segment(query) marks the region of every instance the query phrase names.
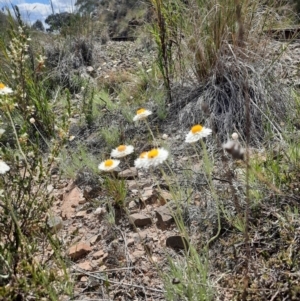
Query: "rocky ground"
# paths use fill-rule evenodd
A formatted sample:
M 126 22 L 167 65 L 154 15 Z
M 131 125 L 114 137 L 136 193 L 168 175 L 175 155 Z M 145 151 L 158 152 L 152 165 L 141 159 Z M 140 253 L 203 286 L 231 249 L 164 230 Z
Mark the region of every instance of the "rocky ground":
M 77 179 L 59 179 L 55 174 L 53 177 L 56 183 L 53 187 L 55 201 L 52 211 L 49 215 L 48 224 L 56 233 L 62 243 L 66 258 L 69 262 L 69 269 L 75 284 L 73 300 L 83 301 L 102 300 L 165 300 L 161 273 L 168 273 L 168 263 L 167 256 L 180 260 L 184 246 L 170 209 L 179 205 L 173 199 L 169 183 L 163 181 L 161 172 L 149 173 L 135 170 L 131 164 L 129 169 L 126 165 L 115 177 L 126 184 L 126 205 L 123 209 L 102 184 L 104 175 L 89 180 L 89 172 L 77 175 Z M 204 177 L 202 163 L 198 162 L 193 149 L 183 150 L 183 143 L 186 129 L 172 126 L 160 126 L 158 137 L 160 145 L 168 145 L 172 150 L 170 166 L 177 176 L 182 189 L 188 187 L 192 188 L 188 203 L 186 198 L 182 200 L 181 209 L 184 213 L 184 222 L 189 232 L 190 241 L 200 249 L 210 237 L 216 233 L 217 226 L 215 205 Z M 256 214 L 263 232 L 251 233 L 252 243 L 251 255 L 254 259 L 251 273 L 256 269 L 255 264 L 266 264 L 264 273 L 259 270 L 252 287 L 267 287 L 271 292 L 264 291 L 248 300 L 295 300 L 299 296 L 297 271 L 284 266 L 281 262 L 275 262 L 279 255 L 280 236 L 275 240 L 267 239 L 267 234 L 273 231 L 272 222 L 277 215 L 276 209 L 268 213 L 271 220 L 263 222 L 259 218 L 269 209 L 263 203 Z M 237 281 L 241 281 L 241 268 L 246 252 L 242 234 L 235 234 L 234 228 L 222 220 L 222 231 L 218 240 L 210 250 L 211 266 L 209 273 L 221 298 L 216 300 L 236 300 L 235 292 L 229 288 L 236 287 Z M 84 72 L 95 84 L 125 70 L 132 72 L 138 68 L 140 61 L 146 69 L 150 66 L 155 54 L 153 47 L 132 42 L 109 42 L 105 45 L 95 45 L 93 66 L 87 67 Z M 291 86 L 299 85 L 299 58 L 300 44 L 296 41 L 290 44 L 274 41 L 271 48 L 281 57 L 276 69 L 280 80 Z M 213 180 L 218 191 L 228 192 L 229 197 L 224 195 L 224 201 L 230 202 L 231 195 L 228 191 L 232 188 L 226 177 L 226 168 L 232 168 L 232 162 L 222 166 L 220 162 L 214 167 Z M 294 243 L 293 252 L 299 249 L 299 221 L 295 220 L 291 231 Z M 280 279 L 286 281 L 290 278 L 291 286 L 284 288 L 279 288 L 272 283 L 271 276 L 275 283 Z M 234 179 L 236 186 L 241 188 L 243 184 L 237 173 L 243 173 L 243 167 L 237 167 Z M 295 200 L 288 191 L 282 202 L 288 204 L 299 201 L 299 197 Z M 192 160 L 190 177 L 185 177 L 184 168 Z M 276 201 L 271 197 L 266 201 L 271 204 Z M 267 258 L 273 258 L 273 264 L 280 268 L 273 266 Z M 294 274 L 292 278 L 287 277 L 288 272 Z M 286 46 L 289 48 L 284 52 L 280 51 Z M 269 256 L 265 255 L 266 244 Z M 276 276 L 271 273 L 276 268 Z M 150 125 L 156 125 L 155 119 Z M 291 299 L 279 299 L 284 296 Z M 295 297 L 290 297 L 292 290 Z M 235 257 L 236 251 L 239 256 Z

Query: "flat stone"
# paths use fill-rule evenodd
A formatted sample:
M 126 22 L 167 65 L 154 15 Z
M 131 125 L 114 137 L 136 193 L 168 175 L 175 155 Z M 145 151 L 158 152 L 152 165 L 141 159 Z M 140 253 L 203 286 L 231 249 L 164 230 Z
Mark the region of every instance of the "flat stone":
M 94 68 L 91 66 L 87 66 L 86 69 L 87 72 L 90 73 L 94 72 Z
M 137 169 L 135 167 L 131 167 L 131 168 L 124 170 L 118 173 L 118 177 L 121 178 L 130 179 L 134 179 L 138 174 Z
M 95 235 L 90 239 L 90 243 L 91 245 L 95 245 L 101 238 L 101 237 L 100 233 L 99 235 Z
M 168 205 L 164 205 L 164 206 L 159 207 L 155 210 L 157 221 L 156 225 L 157 225 L 158 228 L 162 230 L 166 230 L 171 224 L 174 220 L 174 219 L 170 210 L 168 207 Z
M 157 195 L 155 194 L 153 189 L 151 188 L 147 189 L 144 189 L 146 190 L 142 191 L 140 198 L 142 202 L 147 203 L 152 203 L 156 201 L 157 197 Z
M 107 213 L 106 209 L 101 207 L 98 207 L 94 212 L 95 215 L 97 215 L 101 216 L 105 214 L 106 213 Z
M 76 217 L 81 218 L 86 217 L 87 213 L 85 210 L 84 211 L 80 211 L 76 213 Z
M 86 261 L 82 262 L 78 264 L 77 263 L 77 267 L 79 267 L 79 268 L 87 271 L 91 271 L 93 268 L 90 263 L 90 261 Z
M 168 201 L 172 201 L 173 199 L 172 195 L 169 191 L 163 190 L 154 190 L 154 192 L 156 195 L 160 205 L 165 205 Z
M 81 282 L 87 282 L 89 278 L 86 276 L 82 276 L 80 279 Z
M 99 187 L 97 186 L 94 187 L 90 186 L 85 186 L 84 190 L 83 191 L 83 195 L 85 199 L 91 199 L 95 198 L 100 195 L 101 189 L 99 185 Z
M 151 218 L 143 214 L 139 213 L 134 213 L 136 214 L 131 214 L 129 217 L 129 221 L 130 223 L 135 225 L 136 226 L 141 227 L 153 224 Z
M 128 180 L 126 181 L 127 185 L 127 186 L 130 191 L 134 190 L 138 190 L 139 189 L 139 185 L 138 185 L 137 181 L 133 180 Z
M 104 254 L 105 254 L 103 250 L 100 250 L 96 252 L 92 255 L 93 260 L 94 259 L 98 259 L 104 256 Z
M 166 240 L 166 246 L 175 249 L 184 249 L 188 247 L 188 243 L 186 239 L 183 237 L 179 235 L 175 235 L 173 236 L 169 236 Z
M 132 239 L 128 239 L 127 241 L 127 245 L 128 247 L 134 245 L 135 241 L 135 240 L 131 238 Z
M 74 188 L 64 194 L 63 198 L 63 202 L 61 208 L 62 219 L 63 218 L 70 218 L 74 215 L 75 211 L 75 208 L 79 205 L 83 198 L 83 196 L 79 188 L 75 186 Z
M 133 209 L 137 207 L 137 205 L 135 201 L 130 201 L 128 205 L 129 210 L 130 209 Z
M 89 244 L 83 243 L 81 242 L 73 246 L 69 249 L 68 254 L 73 260 L 76 260 L 82 257 L 92 251 L 92 249 Z

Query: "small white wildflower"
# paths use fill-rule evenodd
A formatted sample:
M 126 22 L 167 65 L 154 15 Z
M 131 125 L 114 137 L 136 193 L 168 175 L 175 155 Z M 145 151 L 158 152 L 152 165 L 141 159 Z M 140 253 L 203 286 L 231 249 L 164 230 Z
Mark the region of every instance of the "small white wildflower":
M 150 115 L 152 114 L 152 112 L 146 109 L 142 108 L 138 110 L 137 111 L 135 117 L 134 115 L 133 121 L 137 121 L 145 119 Z
M 163 163 L 167 158 L 169 154 L 169 153 L 166 149 L 162 148 L 157 148 L 150 150 L 147 154 L 147 158 L 149 166 L 153 166 L 154 167 L 158 166 L 158 165 Z
M 30 118 L 29 120 L 31 124 L 34 124 L 35 123 L 35 119 L 34 118 Z
M 132 153 L 133 153 L 134 149 L 135 148 L 131 145 L 121 145 L 114 149 L 113 149 L 111 153 L 111 157 L 115 158 L 119 158 L 124 157 Z
M 190 131 L 186 136 L 185 142 L 188 143 L 193 143 L 197 141 L 202 138 L 206 137 L 212 133 L 212 130 L 204 127 L 198 124 L 192 127 Z
M 109 159 L 104 161 L 99 164 L 98 168 L 103 171 L 113 171 L 120 163 L 120 161 L 118 160 Z
M 143 168 L 147 169 L 150 167 L 155 167 L 163 163 L 167 158 L 169 154 L 169 152 L 163 148 L 156 148 L 149 151 L 150 152 L 142 153 L 140 156 L 135 162 L 135 167 L 138 168 Z
M 149 166 L 147 158 L 148 154 L 148 152 L 143 152 L 134 162 L 135 167 L 138 168 L 143 168 L 147 169 Z

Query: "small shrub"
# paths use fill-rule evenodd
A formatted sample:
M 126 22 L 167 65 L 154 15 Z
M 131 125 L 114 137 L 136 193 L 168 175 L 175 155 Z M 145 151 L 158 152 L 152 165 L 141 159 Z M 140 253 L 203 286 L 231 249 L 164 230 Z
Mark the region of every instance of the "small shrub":
M 71 93 L 78 93 L 81 89 L 84 84 L 84 79 L 80 75 L 80 68 L 84 66 L 88 66 L 92 64 L 92 58 L 93 48 L 92 44 L 84 39 L 81 38 L 73 40 L 66 39 L 63 44 L 58 44 L 54 46 L 49 47 L 45 50 L 47 58 L 46 65 L 49 70 L 49 75 L 48 84 L 50 89 L 54 89 L 58 85 L 64 88 L 68 88 Z

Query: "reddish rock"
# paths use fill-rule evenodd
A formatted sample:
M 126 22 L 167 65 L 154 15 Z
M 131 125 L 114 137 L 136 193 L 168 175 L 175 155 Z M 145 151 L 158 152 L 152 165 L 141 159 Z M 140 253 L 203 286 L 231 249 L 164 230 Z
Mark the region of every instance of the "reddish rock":
M 130 179 L 134 179 L 138 174 L 137 169 L 135 167 L 131 167 L 131 168 L 124 170 L 118 173 L 118 177 L 121 178 Z
M 82 262 L 78 264 L 77 265 L 78 268 L 88 271 L 91 271 L 93 269 L 89 261 L 85 261 L 83 262 Z
M 144 189 L 144 192 L 143 190 L 140 196 L 140 198 L 143 203 L 147 203 L 147 204 L 151 203 L 151 204 L 155 202 L 157 199 L 157 195 L 155 194 L 153 189 L 151 188 L 146 188 L 148 189 Z
M 155 210 L 156 214 L 157 222 L 156 224 L 158 228 L 163 230 L 167 229 L 174 220 L 174 219 L 169 208 L 168 209 L 168 205 L 167 205 L 160 207 Z
M 85 211 L 80 211 L 76 213 L 76 217 L 78 218 L 82 218 L 87 216 L 87 212 L 84 210 Z
M 91 245 L 95 245 L 101 238 L 101 237 L 100 233 L 98 236 L 98 234 L 94 236 L 89 240 Z
M 67 218 L 68 219 L 72 217 L 75 213 L 75 208 L 79 205 L 83 198 L 83 196 L 79 188 L 75 186 L 75 187 L 70 190 L 70 191 L 65 193 L 63 197 L 63 202 L 61 208 L 61 214 L 63 218 Z
M 104 254 L 105 254 L 103 250 L 100 250 L 96 252 L 92 255 L 93 259 L 98 259 L 104 256 Z
M 92 250 L 89 244 L 83 243 L 81 242 L 73 246 L 69 249 L 68 254 L 73 260 L 76 260 L 82 257 L 92 251 Z
M 158 200 L 160 205 L 162 206 L 166 204 L 169 201 L 173 200 L 172 194 L 168 191 L 164 190 L 154 190 L 154 194 L 155 194 Z
M 166 246 L 175 249 L 183 249 L 188 248 L 188 243 L 186 239 L 182 236 L 178 235 L 173 235 L 175 236 L 171 236 L 166 239 Z
M 131 214 L 129 217 L 129 221 L 130 223 L 135 225 L 136 226 L 141 227 L 153 224 L 151 218 L 145 215 L 140 213 L 135 213 L 137 214 Z
M 135 180 L 128 180 L 126 181 L 127 185 L 127 186 L 130 191 L 134 190 L 138 190 L 139 188 L 138 182 Z
M 127 241 L 127 245 L 128 247 L 134 245 L 135 241 L 134 239 L 128 239 Z

